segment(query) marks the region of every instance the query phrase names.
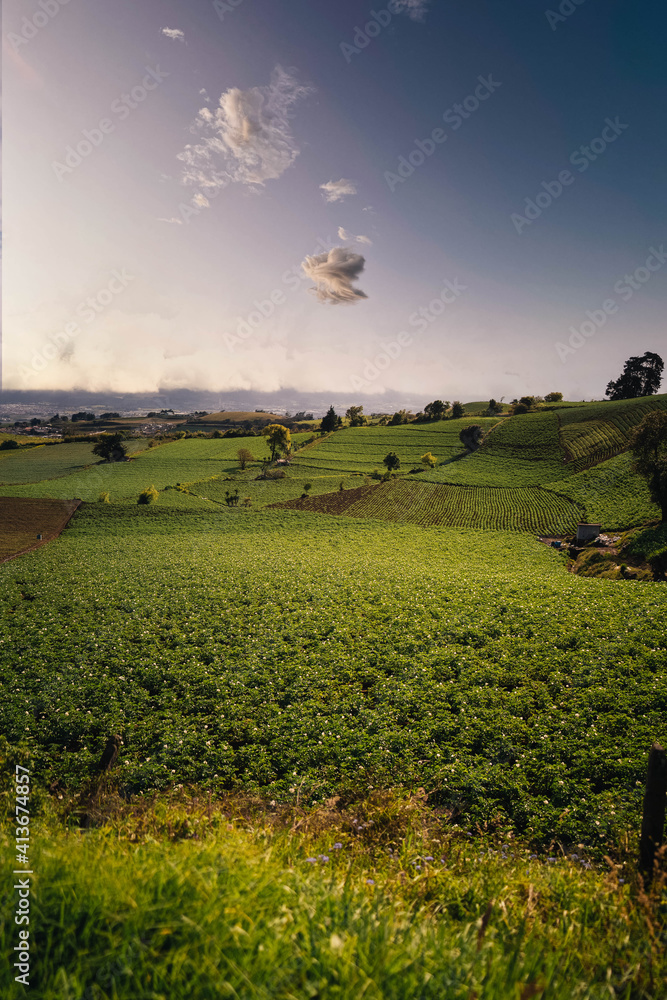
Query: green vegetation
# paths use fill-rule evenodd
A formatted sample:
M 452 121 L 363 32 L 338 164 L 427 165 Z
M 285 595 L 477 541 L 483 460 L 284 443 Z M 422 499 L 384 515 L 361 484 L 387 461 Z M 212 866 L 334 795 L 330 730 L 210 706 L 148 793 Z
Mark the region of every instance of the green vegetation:
M 428 526 L 434 525 L 532 532 L 542 534 L 565 534 L 575 532 L 577 523 L 583 516 L 583 508 L 579 508 L 573 500 L 538 487 L 513 490 L 499 488 L 467 487 L 403 481 L 351 489 L 343 498 L 333 494 L 288 501 L 279 505 L 284 508 L 314 513 L 333 514 L 361 518 L 378 518 L 384 520 Z
M 499 1000 L 539 997 L 555 1000 L 657 997 L 667 974 L 664 949 L 651 936 L 661 924 L 657 896 L 636 901 L 622 867 L 589 865 L 579 854 L 539 859 L 510 840 L 500 849 L 468 841 L 462 833 L 445 834 L 427 819 L 421 798 L 377 797 L 369 803 L 269 819 L 241 800 L 211 809 L 206 800 L 177 795 L 118 811 L 107 830 L 61 834 L 52 824 L 40 832 L 36 852 L 31 934 L 34 946 L 31 983 L 38 984 L 40 1000 L 85 996 L 135 1000 L 254 996 L 290 1000 L 296 997 L 335 996 L 345 1000 L 403 1000 L 407 997 Z M 6 1000 L 18 1000 L 26 990 L 11 980 L 7 962 L 0 973 L 0 987 Z M 13 923 L 0 923 L 0 948 L 9 956 L 16 941 Z M 2 887 L 3 913 L 11 909 L 9 880 Z M 303 824 L 299 838 L 289 833 L 289 820 Z
M 325 437 L 294 433 L 291 465 L 271 469 L 266 443 L 256 436 L 240 470 L 239 438 L 187 438 L 149 448 L 135 440 L 130 462 L 96 463 L 88 442 L 9 450 L 0 458 L 1 501 L 30 535 L 40 498 L 85 498 L 59 539 L 1 566 L 0 575 L 0 751 L 4 765 L 28 761 L 33 777 L 35 981 L 44 1000 L 151 1000 L 227 996 L 531 1000 L 659 1000 L 665 993 L 664 882 L 645 896 L 633 879 L 647 752 L 654 740 L 667 740 L 667 589 L 586 549 L 592 570 L 609 578 L 567 574 L 565 556 L 535 539 L 535 533 L 566 535 L 584 518 L 621 533 L 618 558 L 667 569 L 667 539 L 645 481 L 632 471 L 628 440 L 647 408 L 665 410 L 665 396 L 493 417 L 474 417 L 486 436 L 477 452 L 465 454 L 458 436 L 473 418 L 335 429 Z M 99 783 L 99 758 L 110 732 L 123 735 L 119 762 Z M 378 483 L 383 458 L 393 451 L 401 464 L 391 481 Z M 0 919 L 0 945 L 9 953 L 15 926 Z M 6 965 L 0 972 L 2 996 L 18 997 Z M 582 470 L 609 446 L 625 453 Z M 154 503 L 136 503 L 149 482 Z
M 203 781 L 214 789 L 243 787 L 285 800 L 299 787 L 302 802 L 318 801 L 347 788 L 422 784 L 442 807 L 462 810 L 468 823 L 504 821 L 537 843 L 583 841 L 608 852 L 623 830 L 637 825 L 646 748 L 666 735 L 665 618 L 667 595 L 659 585 L 590 580 L 565 574 L 561 556 L 525 535 L 433 528 L 309 516 L 287 511 L 200 510 L 96 504 L 85 505 L 56 543 L 3 567 L 3 631 L 0 700 L 2 730 L 14 745 L 24 742 L 43 781 L 81 782 L 91 771 L 105 733 L 121 731 L 125 742 L 120 775 L 128 791 Z M 17 668 L 21 674 L 20 695 L 13 686 Z

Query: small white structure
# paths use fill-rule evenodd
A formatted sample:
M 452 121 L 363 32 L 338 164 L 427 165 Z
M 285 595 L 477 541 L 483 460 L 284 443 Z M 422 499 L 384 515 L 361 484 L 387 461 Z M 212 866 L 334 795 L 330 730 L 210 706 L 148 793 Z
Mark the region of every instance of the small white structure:
M 586 523 L 580 522 L 577 526 L 576 542 L 579 544 L 592 540 L 598 537 L 602 528 L 601 524 Z

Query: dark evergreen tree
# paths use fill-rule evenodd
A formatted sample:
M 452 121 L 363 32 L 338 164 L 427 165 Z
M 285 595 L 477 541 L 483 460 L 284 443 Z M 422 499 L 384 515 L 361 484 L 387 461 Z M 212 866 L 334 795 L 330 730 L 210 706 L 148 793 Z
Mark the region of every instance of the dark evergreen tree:
M 606 393 L 610 400 L 625 399 L 651 395 L 657 393 L 660 387 L 664 365 L 662 358 L 658 354 L 646 351 L 643 356 L 631 357 L 626 361 L 623 372 L 617 380 L 612 380 L 607 384 Z

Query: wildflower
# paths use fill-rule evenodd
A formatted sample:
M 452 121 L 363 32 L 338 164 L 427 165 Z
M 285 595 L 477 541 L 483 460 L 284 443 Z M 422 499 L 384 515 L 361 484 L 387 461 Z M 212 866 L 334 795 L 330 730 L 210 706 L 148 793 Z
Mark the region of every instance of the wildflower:
M 339 850 L 340 849 L 343 847 L 342 843 L 338 842 L 333 845 L 333 849 Z
M 306 861 L 308 863 L 316 863 L 317 859 L 313 857 L 309 858 L 307 858 Z
M 372 879 L 367 879 L 366 882 L 366 884 L 371 885 L 375 885 L 375 881 Z

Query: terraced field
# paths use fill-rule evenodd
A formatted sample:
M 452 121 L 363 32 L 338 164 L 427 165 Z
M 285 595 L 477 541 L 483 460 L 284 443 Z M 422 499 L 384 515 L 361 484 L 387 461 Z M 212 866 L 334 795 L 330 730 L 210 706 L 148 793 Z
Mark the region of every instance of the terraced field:
M 293 500 L 271 505 L 271 507 L 358 518 L 367 518 L 429 526 L 462 527 L 485 529 L 562 534 L 576 530 L 577 521 L 582 519 L 583 511 L 572 499 L 539 487 L 512 490 L 500 488 L 468 487 L 413 482 L 393 481 L 319 496 Z
M 296 454 L 293 464 L 295 470 L 304 472 L 330 472 L 342 474 L 346 472 L 361 472 L 369 474 L 376 469 L 384 471 L 383 460 L 388 452 L 395 451 L 401 462 L 401 471 L 421 467 L 421 456 L 430 450 L 440 462 L 463 452 L 459 438 L 460 430 L 474 422 L 480 424 L 486 432 L 498 422 L 497 418 L 460 419 L 423 424 L 346 428 L 337 432 Z
M 466 485 L 483 485 L 514 488 L 521 486 L 533 486 L 562 478 L 569 473 L 559 444 L 557 416 L 553 413 L 545 412 L 515 416 L 492 421 L 492 429 L 487 427 L 487 435 L 480 449 L 475 453 L 439 466 L 434 470 L 422 474 L 421 478 L 436 482 L 445 482 Z M 470 424 L 470 420 L 460 423 Z
M 560 442 L 567 460 L 574 471 L 579 471 L 619 454 L 627 447 L 630 433 L 646 414 L 658 408 L 667 409 L 667 394 L 657 396 L 595 404 L 588 404 L 584 407 L 559 410 L 557 415 L 560 427 Z
M 547 488 L 574 499 L 585 512 L 584 520 L 602 523 L 607 530 L 623 530 L 660 517 L 660 510 L 651 500 L 646 482 L 631 470 L 632 458 L 627 452 L 558 482 L 547 484 Z

